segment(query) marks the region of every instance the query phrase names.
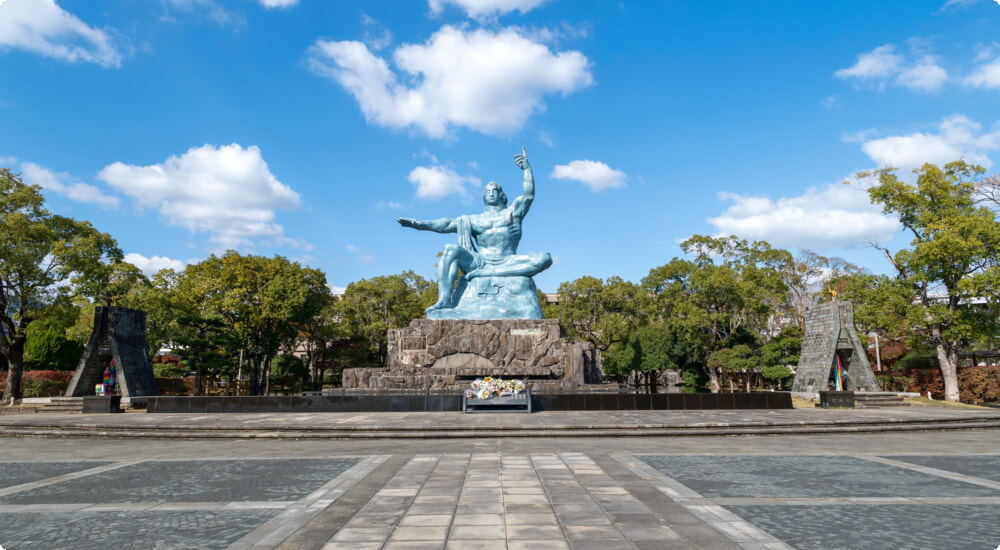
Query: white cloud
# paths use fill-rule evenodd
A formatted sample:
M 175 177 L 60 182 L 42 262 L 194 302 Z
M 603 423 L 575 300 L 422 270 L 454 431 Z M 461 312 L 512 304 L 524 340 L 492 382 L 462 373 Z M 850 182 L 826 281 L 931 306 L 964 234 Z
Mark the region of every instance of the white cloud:
M 907 135 L 887 137 L 866 141 L 861 148 L 870 158 L 880 166 L 891 166 L 906 171 L 919 167 L 926 163 L 942 165 L 962 158 L 971 163 L 982 165 L 987 168 L 993 165 L 988 154 L 1000 149 L 1000 126 L 992 132 L 982 132 L 982 126 L 963 115 L 956 114 L 945 118 L 938 126 L 937 133 L 928 133 L 918 132 Z
M 876 48 L 870 52 L 857 55 L 857 63 L 850 68 L 837 70 L 834 75 L 840 79 L 855 78 L 864 80 L 873 79 L 883 79 L 891 76 L 896 73 L 903 62 L 903 57 L 895 52 L 895 45 L 887 44 Z
M 895 45 L 886 44 L 866 53 L 858 54 L 856 63 L 851 67 L 834 72 L 835 77 L 847 80 L 851 79 L 873 85 L 882 90 L 888 82 L 916 91 L 931 92 L 939 90 L 949 79 L 947 71 L 939 65 L 939 57 L 931 55 L 920 55 L 919 59 L 909 61 L 903 54 L 897 53 Z M 914 39 L 909 41 L 911 54 L 922 52 L 927 46 L 927 40 Z
M 592 83 L 588 59 L 577 51 L 551 52 L 547 46 L 526 37 L 516 29 L 493 30 L 479 29 L 472 31 L 445 25 L 423 44 L 406 44 L 395 50 L 392 59 L 399 72 L 394 72 L 386 60 L 373 54 L 365 44 L 355 41 L 318 41 L 309 49 L 309 65 L 313 71 L 336 81 L 354 96 L 368 121 L 381 126 L 398 129 L 413 128 L 433 138 L 445 138 L 453 127 L 465 127 L 489 135 L 508 135 L 520 129 L 532 114 L 545 109 L 543 96 L 554 93 L 568 94 Z
M 347 244 L 345 247 L 346 250 L 356 255 L 359 262 L 368 264 L 374 262 L 375 256 L 372 252 L 361 249 L 351 244 Z
M 569 180 L 581 182 L 595 192 L 623 187 L 627 178 L 626 173 L 613 169 L 603 162 L 587 160 L 573 160 L 568 165 L 555 165 L 550 177 L 557 179 Z
M 918 63 L 901 71 L 897 77 L 896 82 L 900 85 L 910 89 L 931 92 L 939 90 L 949 78 L 947 72 L 937 64 L 937 57 L 928 55 L 922 58 Z
M 212 242 L 226 248 L 253 244 L 262 240 L 270 243 L 297 246 L 308 246 L 284 237 L 284 228 L 274 222 L 276 210 L 294 211 L 300 204 L 300 196 L 272 175 L 257 146 L 244 148 L 237 143 L 226 146 L 206 145 L 190 149 L 181 156 L 172 156 L 162 163 L 148 166 L 135 166 L 117 162 L 102 169 L 98 177 L 123 193 L 131 196 L 138 207 L 156 209 L 166 223 L 183 227 L 191 231 L 208 233 Z
M 186 262 L 165 257 L 159 256 L 146 257 L 137 253 L 128 253 L 123 256 L 125 261 L 139 268 L 145 275 L 152 275 L 164 269 L 171 269 L 178 272 L 183 270 L 186 266 Z
M 21 173 L 24 181 L 30 184 L 40 185 L 44 189 L 78 202 L 94 204 L 105 210 L 113 210 L 118 208 L 120 204 L 120 198 L 104 194 L 97 186 L 75 181 L 69 173 L 55 173 L 46 168 L 31 162 L 25 162 L 20 165 Z
M 1000 89 L 1000 56 L 991 61 L 982 64 L 962 81 L 967 86 L 975 88 Z
M 106 32 L 89 26 L 73 15 L 59 7 L 54 0 L 7 0 L 0 3 L 0 48 L 14 48 L 28 50 L 45 56 L 72 62 L 82 61 L 94 63 L 107 67 L 120 67 L 122 56 Z
M 733 235 L 750 240 L 764 240 L 779 248 L 803 248 L 818 251 L 856 247 L 869 241 L 876 242 L 889 241 L 899 230 L 898 220 L 881 214 L 880 207 L 872 205 L 866 192 L 855 187 L 839 184 L 830 184 L 824 187 L 808 189 L 802 196 L 781 198 L 775 201 L 767 197 L 749 196 L 732 193 L 720 193 L 720 198 L 734 203 L 719 216 L 706 220 L 725 235 Z
M 258 0 L 259 3 L 266 8 L 270 9 L 275 8 L 285 8 L 293 6 L 297 4 L 299 0 Z
M 464 11 L 468 17 L 479 20 L 486 20 L 515 11 L 525 14 L 548 0 L 428 0 L 429 8 L 433 14 L 440 14 L 449 4 L 457 7 Z
M 227 9 L 214 0 L 166 0 L 167 3 L 179 9 L 196 14 L 203 13 L 207 14 L 208 18 L 221 25 L 242 26 L 245 22 L 245 18 L 241 13 Z
M 376 209 L 380 211 L 387 209 L 398 209 L 402 208 L 402 203 L 394 201 L 379 200 L 376 204 Z
M 450 195 L 457 195 L 466 200 L 469 196 L 467 186 L 479 186 L 481 182 L 478 178 L 471 176 L 461 176 L 450 168 L 439 166 L 421 167 L 413 168 L 407 179 L 416 186 L 416 197 L 427 200 L 439 200 Z
M 954 9 L 959 9 L 966 8 L 978 2 L 980 0 L 947 0 L 947 2 L 941 7 L 939 11 L 943 12 Z M 1000 0 L 995 0 L 999 3 L 1000 3 Z
M 392 42 L 393 36 L 390 30 L 378 21 L 365 14 L 362 14 L 362 21 L 364 28 L 364 43 L 374 50 L 378 51 L 387 48 Z

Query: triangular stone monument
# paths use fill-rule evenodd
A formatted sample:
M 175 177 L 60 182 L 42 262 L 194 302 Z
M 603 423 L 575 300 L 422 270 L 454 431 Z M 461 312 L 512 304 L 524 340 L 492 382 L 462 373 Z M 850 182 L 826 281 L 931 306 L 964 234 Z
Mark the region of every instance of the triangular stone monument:
M 864 349 L 855 330 L 852 305 L 850 301 L 832 301 L 807 310 L 805 316 L 805 334 L 797 370 L 793 382 L 792 391 L 813 393 L 830 390 L 880 392 L 879 387 Z
M 142 311 L 113 306 L 109 307 L 97 307 L 95 311 L 93 331 L 84 353 L 66 392 L 66 397 L 77 397 L 95 395 L 95 386 L 102 383 L 106 368 L 114 361 L 118 390 L 123 398 L 131 398 L 157 395 L 155 376 L 148 354 L 145 335 L 146 325 L 146 313 Z

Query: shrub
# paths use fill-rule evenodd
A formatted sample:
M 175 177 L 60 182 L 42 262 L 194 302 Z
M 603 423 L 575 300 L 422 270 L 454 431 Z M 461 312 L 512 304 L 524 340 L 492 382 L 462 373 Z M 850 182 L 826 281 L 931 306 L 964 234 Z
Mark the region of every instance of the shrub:
M 154 376 L 158 378 L 182 378 L 190 371 L 186 367 L 167 364 L 154 364 L 153 366 Z
M 1000 400 L 1000 366 L 976 366 L 960 369 L 958 374 L 961 401 L 971 403 L 979 403 Z
M 158 395 L 174 395 L 178 396 L 185 395 L 193 395 L 194 377 L 157 377 L 156 382 Z
M 35 368 L 61 370 L 75 370 L 85 347 L 81 343 L 66 338 L 65 329 L 55 321 L 46 319 L 33 322 L 27 328 L 27 340 L 24 350 L 24 361 L 26 369 L 30 370 Z
M 54 397 L 64 395 L 66 391 L 74 373 L 69 371 L 37 370 L 39 371 L 25 371 L 22 376 L 22 389 L 24 397 Z
M 940 370 L 936 369 L 911 369 L 906 371 L 908 379 L 907 387 L 907 391 L 919 393 L 925 395 L 929 390 L 935 399 L 943 399 L 944 395 L 944 385 L 942 376 Z

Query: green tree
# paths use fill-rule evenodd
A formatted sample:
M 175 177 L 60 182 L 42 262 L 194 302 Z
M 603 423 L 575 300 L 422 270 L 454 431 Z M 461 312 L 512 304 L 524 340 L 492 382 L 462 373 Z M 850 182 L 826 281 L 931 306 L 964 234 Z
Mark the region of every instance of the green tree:
M 751 390 L 753 377 L 760 372 L 761 364 L 760 358 L 751 347 L 745 344 L 738 344 L 734 346 L 713 351 L 709 356 L 707 362 L 710 368 L 725 375 L 730 382 L 730 390 L 735 390 L 737 386 L 747 391 Z
M 766 383 L 773 389 L 782 389 L 791 381 L 793 373 L 792 368 L 798 364 L 800 355 L 804 330 L 796 325 L 790 325 L 784 329 L 772 339 L 764 344 L 760 349 L 761 365 L 761 374 Z
M 359 345 L 355 348 L 359 353 L 356 366 L 382 367 L 386 364 L 388 349 L 388 329 L 408 326 L 411 321 L 425 316 L 425 310 L 437 300 L 436 286 L 409 270 L 400 274 L 375 277 L 354 282 L 348 285 L 341 300 L 337 302 L 334 308 L 340 318 L 338 326 L 339 336 L 352 340 Z
M 52 214 L 44 208 L 44 200 L 39 186 L 25 184 L 18 175 L 5 168 L 0 168 L 0 350 L 9 365 L 4 401 L 12 402 L 22 396 L 21 377 L 29 325 L 53 305 L 66 303 L 77 290 L 95 297 L 107 288 L 115 262 L 121 262 L 122 254 L 113 238 L 96 230 L 87 222 Z
M 621 354 L 619 361 L 626 364 L 628 368 L 642 377 L 642 381 L 649 393 L 656 393 L 658 376 L 665 370 L 683 370 L 689 367 L 689 363 L 695 351 L 695 346 L 677 326 L 659 322 L 655 322 L 637 328 L 629 336 L 622 348 L 626 351 Z
M 218 316 L 228 328 L 231 339 L 249 361 L 251 390 L 254 395 L 266 393 L 270 361 L 281 349 L 290 347 L 299 335 L 299 327 L 318 312 L 326 302 L 330 293 L 325 276 L 321 271 L 305 267 L 279 256 L 271 258 L 251 255 L 243 256 L 231 250 L 220 257 L 213 255 L 199 263 L 188 266 L 178 279 L 173 304 L 192 304 L 194 313 L 201 316 Z
M 559 303 L 551 308 L 552 316 L 560 319 L 570 339 L 591 342 L 595 347 L 603 352 L 616 349 L 625 342 L 632 330 L 644 323 L 648 300 L 639 286 L 615 276 L 603 281 L 595 277 L 585 276 L 570 282 L 563 282 L 558 289 Z M 614 352 L 607 356 L 609 371 L 621 370 L 614 367 Z M 621 361 L 624 366 L 629 361 Z
M 331 294 L 326 297 L 326 303 L 309 319 L 299 327 L 299 344 L 304 354 L 304 363 L 309 372 L 312 390 L 317 391 L 321 390 L 324 371 L 332 366 L 326 359 L 331 353 L 338 336 L 337 331 L 339 323 L 335 297 Z
M 675 258 L 667 264 L 651 270 L 641 285 L 653 299 L 652 313 L 657 321 L 671 326 L 688 341 L 694 343 L 692 363 L 704 365 L 712 392 L 721 390 L 722 362 L 709 363 L 708 358 L 715 351 L 741 344 L 754 348 L 778 328 L 778 314 L 788 302 L 788 288 L 784 274 L 793 259 L 787 251 L 774 249 L 766 242 L 749 242 L 732 237 L 722 238 L 695 236 L 681 244 L 682 249 L 694 256 L 693 260 Z
M 916 338 L 924 340 L 936 350 L 945 386 L 945 400 L 960 400 L 957 371 L 959 351 L 982 336 L 983 327 L 993 327 L 995 312 L 968 306 L 984 294 L 997 294 L 990 276 L 997 268 L 1000 249 L 1000 227 L 992 211 L 976 202 L 976 181 L 984 172 L 983 168 L 957 160 L 942 167 L 927 163 L 916 171 L 916 183 L 910 184 L 897 178 L 892 167 L 858 175 L 863 178 L 875 174 L 879 182 L 868 190 L 873 203 L 882 205 L 884 213 L 897 215 L 903 227 L 912 237 L 909 247 L 891 255 L 887 249 L 881 248 L 896 270 L 898 280 L 907 286 L 912 299 L 906 311 L 906 324 Z
M 72 370 L 76 368 L 83 351 L 83 345 L 76 341 L 67 338 L 64 324 L 53 319 L 43 318 L 31 323 L 26 332 L 26 341 L 24 355 L 25 366 L 41 370 Z
M 176 321 L 179 329 L 174 340 L 174 352 L 182 359 L 182 363 L 195 373 L 193 395 L 198 396 L 204 394 L 203 377 L 207 374 L 219 374 L 229 363 L 225 348 L 229 342 L 224 321 L 217 315 L 206 315 L 190 314 L 179 317 Z

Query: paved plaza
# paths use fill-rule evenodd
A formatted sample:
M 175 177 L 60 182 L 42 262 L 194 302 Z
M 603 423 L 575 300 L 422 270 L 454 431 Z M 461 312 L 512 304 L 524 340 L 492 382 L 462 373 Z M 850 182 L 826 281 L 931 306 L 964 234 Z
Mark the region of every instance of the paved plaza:
M 7 550 L 44 549 L 382 549 L 655 549 L 935 549 L 995 550 L 1000 543 L 1000 430 L 976 430 L 752 436 L 306 439 L 58 438 L 0 437 L 0 544 Z M 106 417 L 77 417 L 77 423 Z M 443 421 L 472 422 L 467 416 Z

